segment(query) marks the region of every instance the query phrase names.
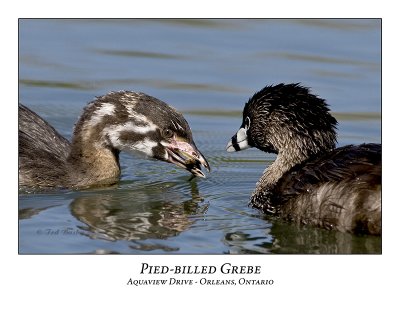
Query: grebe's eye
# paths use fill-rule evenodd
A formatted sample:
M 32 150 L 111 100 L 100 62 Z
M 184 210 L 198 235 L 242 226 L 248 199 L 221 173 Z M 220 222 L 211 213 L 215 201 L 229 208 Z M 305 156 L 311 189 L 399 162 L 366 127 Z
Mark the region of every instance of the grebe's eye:
M 174 134 L 172 130 L 168 129 L 163 129 L 162 134 L 164 138 L 172 138 Z
M 246 117 L 245 122 L 245 128 L 246 132 L 250 127 L 250 122 L 251 124 L 250 119 L 249 117 Z

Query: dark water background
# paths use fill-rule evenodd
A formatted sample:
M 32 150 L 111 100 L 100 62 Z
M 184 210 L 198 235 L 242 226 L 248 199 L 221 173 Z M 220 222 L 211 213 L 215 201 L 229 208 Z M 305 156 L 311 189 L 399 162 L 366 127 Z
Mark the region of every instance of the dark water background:
M 191 126 L 196 143 L 211 164 L 212 172 L 205 178 L 188 182 L 189 174 L 169 164 L 121 155 L 122 181 L 115 187 L 82 191 L 62 191 L 43 193 L 19 192 L 19 253 L 59 253 L 192 254 L 253 253 L 381 253 L 381 237 L 359 236 L 311 228 L 295 226 L 268 218 L 247 206 L 250 195 L 264 168 L 274 160 L 274 156 L 252 149 L 234 154 L 225 152 L 225 145 L 240 125 L 242 108 L 249 97 L 267 84 L 283 82 L 300 82 L 312 88 L 315 93 L 326 99 L 339 122 L 339 145 L 381 141 L 381 20 L 356 19 L 260 20 L 199 19 L 195 20 L 38 20 L 20 19 L 19 24 L 19 100 L 50 122 L 62 134 L 70 139 L 73 127 L 85 104 L 98 95 L 121 89 L 145 92 L 174 106 L 184 114 Z

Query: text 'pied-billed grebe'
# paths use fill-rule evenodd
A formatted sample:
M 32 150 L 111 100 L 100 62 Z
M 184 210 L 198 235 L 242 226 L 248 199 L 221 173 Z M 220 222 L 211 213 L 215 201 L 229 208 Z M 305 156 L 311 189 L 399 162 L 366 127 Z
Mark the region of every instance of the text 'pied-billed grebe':
M 103 96 L 98 97 L 87 105 L 75 126 L 71 143 L 61 135 L 43 119 L 23 105 L 19 104 L 19 183 L 21 187 L 50 187 L 81 188 L 114 184 L 119 180 L 120 172 L 119 155 L 120 151 L 143 153 L 148 157 L 172 163 L 191 172 L 195 176 L 205 177 L 200 167 L 202 165 L 209 170 L 209 164 L 194 143 L 189 125 L 182 115 L 164 102 L 145 94 L 128 91 L 110 92 Z
M 279 84 L 272 86 L 267 86 L 250 98 L 244 107 L 242 126 L 227 145 L 227 152 L 239 151 L 251 147 L 255 147 L 265 152 L 278 154 L 275 161 L 267 167 L 257 184 L 251 198 L 250 204 L 268 214 L 274 215 L 296 223 L 307 224 L 348 232 L 371 234 L 381 234 L 381 144 L 363 144 L 358 146 L 350 145 L 335 149 L 337 120 L 331 115 L 328 107 L 324 100 L 314 95 L 306 88 L 298 84 Z

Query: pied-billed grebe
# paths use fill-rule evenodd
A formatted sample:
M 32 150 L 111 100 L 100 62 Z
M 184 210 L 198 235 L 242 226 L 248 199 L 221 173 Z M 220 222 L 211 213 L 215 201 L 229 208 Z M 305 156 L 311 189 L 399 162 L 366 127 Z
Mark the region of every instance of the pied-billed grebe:
M 106 94 L 97 98 L 86 106 L 80 118 L 75 126 L 71 143 L 59 134 L 43 119 L 23 105 L 19 104 L 19 183 L 21 187 L 50 187 L 81 188 L 114 184 L 119 180 L 120 174 L 119 151 L 136 152 L 144 154 L 148 157 L 172 163 L 191 172 L 195 176 L 205 177 L 200 167 L 202 165 L 209 170 L 209 164 L 194 143 L 189 125 L 182 115 L 164 102 L 145 94 L 128 91 L 120 91 Z
M 227 145 L 227 152 L 239 151 L 251 147 L 255 147 L 265 152 L 277 154 L 276 160 L 267 168 L 257 184 L 251 198 L 250 204 L 266 213 L 299 223 L 313 225 L 341 231 L 370 234 L 381 234 L 381 144 L 364 144 L 357 146 L 352 145 L 336 148 L 336 119 L 331 115 L 328 107 L 324 100 L 314 95 L 306 88 L 298 84 L 279 84 L 272 86 L 267 86 L 253 96 L 244 107 L 242 126 Z

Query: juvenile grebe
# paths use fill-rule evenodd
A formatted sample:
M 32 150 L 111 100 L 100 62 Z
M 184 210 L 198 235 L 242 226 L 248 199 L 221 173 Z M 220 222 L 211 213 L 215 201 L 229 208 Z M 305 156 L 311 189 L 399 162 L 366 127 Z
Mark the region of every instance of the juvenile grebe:
M 279 84 L 274 86 L 267 86 L 250 98 L 244 107 L 242 126 L 227 145 L 227 152 L 239 151 L 251 147 L 255 147 L 265 152 L 277 154 L 276 160 L 267 168 L 257 184 L 251 198 L 250 204 L 268 214 L 274 215 L 297 223 L 308 224 L 341 231 L 381 235 L 381 144 L 364 144 L 357 146 L 349 145 L 335 149 L 337 120 L 331 115 L 328 107 L 324 100 L 310 93 L 308 89 L 298 84 Z
M 143 153 L 148 157 L 172 163 L 191 172 L 195 176 L 205 177 L 201 169 L 200 164 L 209 170 L 209 164 L 194 143 L 189 125 L 182 115 L 164 102 L 145 94 L 128 91 L 110 92 L 103 96 L 98 97 L 87 105 L 75 126 L 71 143 L 63 137 L 43 119 L 23 105 L 19 104 L 19 183 L 21 187 L 46 187 L 83 188 L 94 186 L 101 186 L 115 184 L 120 178 L 119 151 Z

